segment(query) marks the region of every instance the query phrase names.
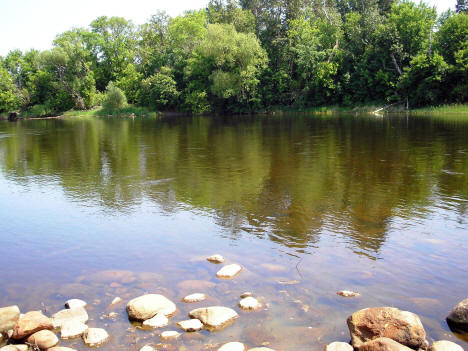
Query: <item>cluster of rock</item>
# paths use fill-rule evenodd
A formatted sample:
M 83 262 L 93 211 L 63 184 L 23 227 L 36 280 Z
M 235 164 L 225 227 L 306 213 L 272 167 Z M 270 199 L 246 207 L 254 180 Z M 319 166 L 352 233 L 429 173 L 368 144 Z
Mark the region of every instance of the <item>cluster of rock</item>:
M 81 337 L 86 345 L 91 347 L 100 345 L 104 343 L 109 339 L 109 335 L 104 329 L 98 328 L 89 328 L 87 324 L 88 319 L 88 315 L 85 308 L 87 303 L 79 299 L 68 300 L 65 306 L 68 307 L 48 317 L 40 311 L 30 311 L 22 315 L 18 306 L 12 306 L 0 308 L 0 332 L 2 336 L 0 342 L 9 343 L 9 345 L 3 346 L 0 350 L 5 351 L 27 351 L 30 346 L 34 349 L 57 351 L 71 351 L 74 350 L 66 347 L 58 347 L 59 340 L 56 333 L 60 332 L 60 337 L 64 340 Z
M 426 332 L 420 319 L 416 314 L 391 307 L 376 307 L 360 310 L 348 317 L 347 322 L 351 338 L 351 343 L 335 342 L 325 346 L 325 351 L 352 351 L 355 349 L 359 351 L 410 351 L 417 350 L 440 351 L 463 351 L 463 348 L 457 344 L 447 340 L 437 341 L 429 345 L 426 339 Z M 468 331 L 468 299 L 463 301 L 455 307 L 447 318 L 448 323 L 454 323 L 462 330 Z

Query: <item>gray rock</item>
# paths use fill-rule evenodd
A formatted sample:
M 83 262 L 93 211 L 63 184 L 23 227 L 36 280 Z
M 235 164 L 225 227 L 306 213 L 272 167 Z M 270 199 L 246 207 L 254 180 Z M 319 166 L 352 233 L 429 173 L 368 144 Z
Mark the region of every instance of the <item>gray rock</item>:
M 454 342 L 443 340 L 440 341 L 437 341 L 430 345 L 428 351 L 464 351 L 462 347 Z
M 223 327 L 232 321 L 238 318 L 238 314 L 233 310 L 229 308 L 220 306 L 211 306 L 213 307 L 200 308 L 190 311 L 189 315 L 191 318 L 195 318 L 199 319 L 202 323 L 208 327 L 217 329 Z
M 20 311 L 18 307 L 19 306 L 13 305 L 15 306 L 12 306 L 0 308 L 0 333 L 6 332 L 14 328 L 20 316 Z
M 447 321 L 450 327 L 460 331 L 468 331 L 468 297 L 455 306 L 452 310 L 447 318 Z
M 72 321 L 78 321 L 83 323 L 87 322 L 89 318 L 87 313 L 85 309 L 81 307 L 77 308 L 67 309 L 62 310 L 52 315 L 52 321 L 55 328 L 60 328 L 64 323 Z
M 406 311 L 402 311 L 396 308 L 388 307 L 377 307 L 375 308 L 369 308 L 357 311 L 347 319 L 347 322 L 351 337 L 351 344 L 356 348 L 365 342 L 382 337 L 390 338 L 401 344 L 411 348 L 418 349 L 426 345 L 426 333 L 422 324 L 419 318 L 416 314 Z
M 52 331 L 48 330 L 41 330 L 31 335 L 27 340 L 28 343 L 38 346 L 41 349 L 48 349 L 58 344 L 59 341 L 57 337 Z
M 84 342 L 87 346 L 92 347 L 98 346 L 103 344 L 109 340 L 109 335 L 106 330 L 105 330 L 101 328 L 90 328 L 84 332 L 82 337 Z
M 176 305 L 171 301 L 162 295 L 156 294 L 148 294 L 135 298 L 128 302 L 127 307 L 127 312 L 130 318 L 136 320 L 145 320 L 149 319 L 153 317 L 159 313 L 168 316 L 175 314 L 176 310 Z
M 203 329 L 203 323 L 198 319 L 189 319 L 191 320 L 187 320 L 179 322 L 177 324 L 180 328 L 187 332 L 194 332 Z
M 353 351 L 353 347 L 349 344 L 344 342 L 333 342 L 325 346 L 324 351 Z
M 358 349 L 360 351 L 413 351 L 406 346 L 399 343 L 389 338 L 382 337 L 366 342 L 367 343 L 362 343 Z

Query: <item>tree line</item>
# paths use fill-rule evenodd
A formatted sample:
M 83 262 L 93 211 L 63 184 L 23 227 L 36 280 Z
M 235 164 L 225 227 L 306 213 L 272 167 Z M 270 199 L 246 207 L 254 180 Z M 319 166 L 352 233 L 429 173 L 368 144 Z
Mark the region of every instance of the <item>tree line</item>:
M 122 17 L 98 17 L 86 28 L 75 28 L 57 35 L 50 50 L 11 51 L 4 57 L 0 57 L 0 112 L 23 110 L 39 116 L 57 113 L 71 109 L 89 109 L 95 106 L 119 107 L 127 102 L 159 111 L 185 111 L 195 113 L 247 113 L 269 109 L 273 107 L 302 108 L 330 105 L 350 106 L 371 103 L 405 103 L 412 107 L 448 103 L 465 103 L 468 99 L 468 4 L 466 0 L 458 0 L 455 12 L 450 10 L 438 16 L 435 9 L 422 2 L 418 4 L 408 0 L 210 0 L 206 8 L 175 17 L 159 12 L 149 18 L 147 23 L 137 26 Z

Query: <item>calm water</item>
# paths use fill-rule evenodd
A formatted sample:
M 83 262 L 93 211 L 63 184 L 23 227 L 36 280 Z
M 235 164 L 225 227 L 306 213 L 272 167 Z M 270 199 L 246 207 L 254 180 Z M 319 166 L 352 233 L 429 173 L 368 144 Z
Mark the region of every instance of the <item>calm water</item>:
M 159 331 L 144 331 L 127 321 L 124 303 L 108 308 L 115 295 L 127 300 L 147 292 L 159 292 L 176 301 L 179 310 L 168 329 L 177 330 L 174 322 L 186 319 L 191 308 L 220 304 L 237 309 L 241 317 L 232 325 L 214 334 L 207 331 L 183 336 L 178 342 L 157 347 L 169 350 L 210 350 L 227 341 L 241 341 L 252 347 L 265 343 L 278 350 L 319 350 L 330 341 L 350 341 L 345 319 L 355 310 L 373 306 L 393 306 L 420 314 L 430 340 L 449 339 L 468 349 L 468 337 L 451 333 L 444 319 L 453 306 L 468 295 L 468 123 L 451 119 L 394 117 L 289 115 L 280 117 L 133 119 L 80 119 L 0 122 L 0 306 L 18 304 L 22 311 L 42 309 L 51 314 L 59 310 L 68 298 L 84 298 L 89 304 L 90 326 L 105 327 L 113 337 L 101 350 L 123 349 L 137 350 L 145 344 L 159 344 Z M 219 280 L 214 276 L 219 267 L 204 260 L 205 256 L 221 252 L 229 263 L 240 263 L 245 269 L 232 281 Z M 243 291 L 252 291 L 266 306 L 259 312 L 242 312 L 236 306 Z M 193 292 L 206 292 L 210 299 L 198 304 L 183 304 L 179 299 Z M 344 288 L 361 292 L 361 298 L 344 299 L 335 294 Z M 60 343 L 85 351 L 81 340 Z M 116 319 L 102 318 L 111 311 L 119 313 Z

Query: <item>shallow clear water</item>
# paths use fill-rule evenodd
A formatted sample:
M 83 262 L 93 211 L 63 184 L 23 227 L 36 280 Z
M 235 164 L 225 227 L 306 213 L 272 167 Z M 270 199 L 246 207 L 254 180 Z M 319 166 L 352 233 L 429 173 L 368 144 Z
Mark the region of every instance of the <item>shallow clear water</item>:
M 285 116 L 168 118 L 158 119 L 74 119 L 0 122 L 0 306 L 18 304 L 23 311 L 42 309 L 49 315 L 59 310 L 68 298 L 84 298 L 89 304 L 90 326 L 105 327 L 113 337 L 101 350 L 124 349 L 138 350 L 145 344 L 158 345 L 161 330 L 178 330 L 175 322 L 186 319 L 189 310 L 206 305 L 224 305 L 238 310 L 240 318 L 222 331 L 185 334 L 179 341 L 157 346 L 169 350 L 210 350 L 227 341 L 242 341 L 251 347 L 263 344 L 280 350 L 318 350 L 331 341 L 350 341 L 345 318 L 358 309 L 374 306 L 393 306 L 420 314 L 430 340 L 448 339 L 468 348 L 468 336 L 452 334 L 444 319 L 455 304 L 468 296 L 468 123 L 454 119 L 396 116 L 387 117 L 340 115 L 326 116 L 293 114 Z M 124 303 L 108 307 L 115 295 L 127 300 L 147 292 L 162 293 L 176 302 L 179 310 L 168 329 L 145 331 L 127 321 Z M 207 262 L 204 257 L 216 253 L 224 254 L 228 263 L 240 263 L 245 269 L 234 280 L 219 280 L 214 276 L 220 266 Z M 242 312 L 237 306 L 241 292 L 252 291 L 265 307 L 258 312 Z M 193 292 L 205 292 L 210 298 L 204 302 L 186 305 L 179 300 Z M 343 288 L 361 292 L 360 298 L 342 298 L 335 293 Z M 81 339 L 60 344 L 86 350 Z M 116 319 L 101 318 L 113 310 L 119 314 Z

